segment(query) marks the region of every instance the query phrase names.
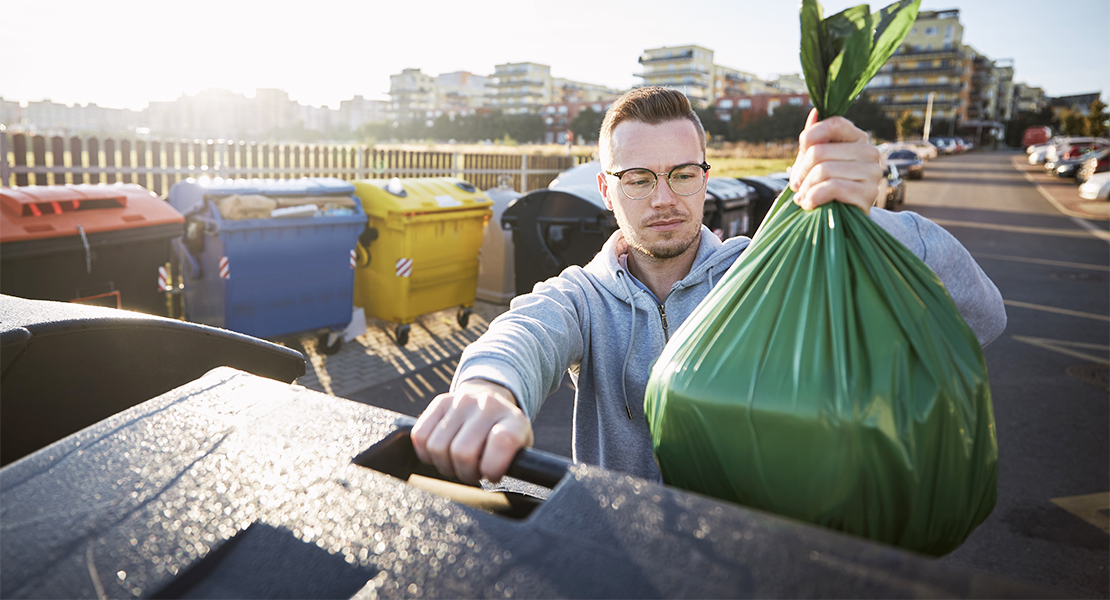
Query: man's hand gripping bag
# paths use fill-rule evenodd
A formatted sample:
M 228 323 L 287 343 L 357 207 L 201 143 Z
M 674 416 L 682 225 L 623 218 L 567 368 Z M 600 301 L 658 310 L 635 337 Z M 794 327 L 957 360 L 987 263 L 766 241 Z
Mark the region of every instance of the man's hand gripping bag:
M 987 372 L 979 344 L 937 276 L 920 260 L 856 208 L 836 202 L 808 211 L 798 208 L 787 189 L 742 257 L 669 342 L 653 369 L 644 402 L 657 461 L 667 484 L 924 553 L 940 555 L 957 548 L 995 506 L 997 481 L 997 445 Z

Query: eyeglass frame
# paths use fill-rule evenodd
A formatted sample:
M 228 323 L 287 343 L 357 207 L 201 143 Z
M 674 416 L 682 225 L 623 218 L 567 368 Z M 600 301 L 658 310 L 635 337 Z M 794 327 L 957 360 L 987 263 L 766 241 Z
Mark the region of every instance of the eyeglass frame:
M 660 176 L 665 175 L 668 177 L 668 186 L 672 192 L 679 196 L 686 197 L 692 196 L 705 189 L 708 177 L 707 174 L 711 167 L 707 162 L 703 161 L 702 163 L 684 163 L 676 166 L 667 172 L 659 173 L 645 167 L 635 167 L 616 172 L 603 171 L 606 175 L 615 176 L 618 180 L 618 186 L 622 193 L 631 200 L 642 200 L 650 197 L 655 190 Z M 674 190 L 671 184 L 671 174 L 680 169 L 688 166 L 696 166 L 702 169 L 704 175 L 701 188 L 689 194 L 682 194 Z M 650 172 L 654 176 L 651 190 L 644 196 L 637 198 L 633 197 L 626 192 L 620 182 L 624 174 L 634 170 L 641 170 Z

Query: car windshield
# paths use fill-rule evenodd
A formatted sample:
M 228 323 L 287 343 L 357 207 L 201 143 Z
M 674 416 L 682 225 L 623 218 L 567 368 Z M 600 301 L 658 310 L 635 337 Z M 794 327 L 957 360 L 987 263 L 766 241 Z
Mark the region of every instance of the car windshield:
M 906 150 L 899 150 L 897 151 L 891 152 L 888 156 L 889 159 L 912 159 L 917 158 L 917 154 L 912 151 Z

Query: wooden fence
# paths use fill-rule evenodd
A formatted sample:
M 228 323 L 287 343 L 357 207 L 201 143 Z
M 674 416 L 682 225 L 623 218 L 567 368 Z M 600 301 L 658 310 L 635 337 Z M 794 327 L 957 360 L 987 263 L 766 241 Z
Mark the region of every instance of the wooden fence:
M 387 150 L 363 145 L 323 145 L 266 143 L 216 140 L 168 141 L 29 136 L 0 133 L 0 185 L 12 187 L 34 185 L 55 185 L 89 183 L 137 183 L 164 197 L 173 184 L 187 178 L 267 178 L 334 177 L 346 180 L 365 179 L 451 176 L 465 179 L 483 190 L 508 184 L 522 193 L 547 186 L 559 172 L 590 160 L 587 156 L 549 156 L 518 154 L 481 154 L 450 152 Z

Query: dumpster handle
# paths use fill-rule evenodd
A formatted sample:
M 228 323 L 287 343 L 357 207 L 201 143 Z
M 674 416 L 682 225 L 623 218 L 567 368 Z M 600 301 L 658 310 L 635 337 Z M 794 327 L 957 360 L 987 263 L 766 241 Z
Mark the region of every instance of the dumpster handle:
M 83 244 L 85 252 L 87 273 L 91 275 L 91 252 L 89 243 L 85 232 L 82 226 L 78 224 L 77 228 Z
M 505 475 L 527 482 L 549 488 L 553 488 L 564 478 L 573 462 L 564 457 L 533 448 L 523 448 L 518 451 L 508 469 Z M 407 434 L 416 423 L 416 419 L 405 414 L 397 418 L 395 422 L 398 430 Z
M 171 244 L 175 252 L 178 256 L 183 266 L 187 267 L 188 275 L 197 279 L 202 278 L 202 268 L 190 251 L 185 247 L 181 237 L 176 237 L 171 239 Z

